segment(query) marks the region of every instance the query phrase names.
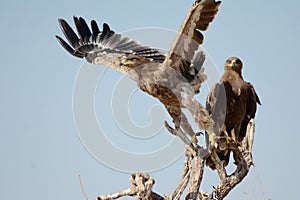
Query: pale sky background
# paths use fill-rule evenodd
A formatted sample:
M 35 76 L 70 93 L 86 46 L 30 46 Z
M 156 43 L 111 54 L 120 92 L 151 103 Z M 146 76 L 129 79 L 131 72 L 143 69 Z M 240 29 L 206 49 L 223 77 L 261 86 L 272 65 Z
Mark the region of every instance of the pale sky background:
M 84 199 L 81 191 L 77 175 L 79 171 L 88 197 L 92 199 L 98 195 L 119 191 L 129 186 L 129 173 L 117 171 L 97 161 L 87 150 L 81 142 L 77 133 L 73 119 L 72 100 L 74 86 L 82 61 L 69 55 L 62 49 L 54 38 L 55 34 L 62 35 L 56 20 L 61 17 L 71 22 L 73 15 L 82 16 L 89 20 L 96 19 L 99 23 L 106 22 L 117 32 L 125 32 L 134 28 L 157 27 L 173 30 L 178 30 L 193 0 L 138 1 L 134 0 L 86 1 L 38 1 L 34 0 L 20 1 L 0 1 L 1 46 L 0 55 L 2 60 L 0 78 L 0 130 L 2 138 L 0 142 L 0 155 L 1 159 L 0 172 L 0 199 L 13 199 L 20 198 L 25 200 Z M 300 16 L 299 12 L 300 2 L 295 0 L 281 1 L 260 0 L 246 1 L 224 0 L 216 18 L 205 35 L 204 48 L 221 72 L 223 63 L 229 56 L 240 56 L 244 62 L 244 78 L 253 83 L 259 95 L 263 105 L 258 108 L 256 123 L 256 132 L 254 146 L 254 160 L 256 164 L 244 181 L 226 199 L 297 199 L 300 176 L 298 167 L 300 163 L 298 151 L 300 136 L 298 128 L 300 108 L 299 79 Z M 164 130 L 154 137 L 168 138 L 150 144 L 144 139 L 131 138 L 118 129 L 116 123 L 105 123 L 107 137 L 123 150 L 138 153 L 155 150 L 158 144 L 162 149 L 172 137 Z M 154 190 L 161 194 L 171 193 L 181 176 L 183 156 L 176 162 L 150 173 L 157 180 Z M 110 95 L 102 95 L 101 87 L 114 86 L 121 76 L 116 72 L 108 71 L 108 77 L 101 79 L 95 98 L 96 113 L 99 118 L 112 115 Z M 136 123 L 143 125 L 144 121 L 140 116 L 147 113 L 152 104 L 158 103 L 143 93 L 137 93 L 136 97 L 129 109 Z M 209 190 L 216 179 L 215 173 L 207 169 L 203 188 Z M 107 111 L 98 113 L 100 100 L 107 104 Z M 114 159 L 125 162 L 125 159 L 113 154 Z M 161 163 L 158 158 L 153 163 Z M 128 163 L 133 166 L 139 163 Z M 147 45 L 152 44 L 150 39 Z

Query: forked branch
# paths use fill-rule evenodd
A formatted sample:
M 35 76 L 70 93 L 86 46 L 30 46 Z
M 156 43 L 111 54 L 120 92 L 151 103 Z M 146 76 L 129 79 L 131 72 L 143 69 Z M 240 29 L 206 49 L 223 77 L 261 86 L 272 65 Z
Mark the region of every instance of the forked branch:
M 164 197 L 152 191 L 153 186 L 155 182 L 151 176 L 138 173 L 132 174 L 130 180 L 131 184 L 130 188 L 113 194 L 97 197 L 96 200 L 104 200 L 115 199 L 126 196 L 136 196 L 138 200 L 176 200 L 180 199 L 185 189 L 187 189 L 187 193 L 185 197 L 186 200 L 194 200 L 198 199 L 203 200 L 207 200 L 211 199 L 216 200 L 223 200 L 234 188 L 237 185 L 246 177 L 253 162 L 252 157 L 252 149 L 254 137 L 254 129 L 255 131 L 254 118 L 248 124 L 246 135 L 241 146 L 233 143 L 229 144 L 228 148 L 235 151 L 242 162 L 237 163 L 236 169 L 232 174 L 228 176 L 225 168 L 215 152 L 217 150 L 212 148 L 212 153 L 210 154 L 218 172 L 220 179 L 219 183 L 213 190 L 210 194 L 206 192 L 199 192 L 203 177 L 205 158 L 203 155 L 207 155 L 207 151 L 198 145 L 191 147 L 189 144 L 186 151 L 186 157 L 182 177 L 177 186 L 174 190 L 173 193 Z M 182 137 L 185 133 L 181 130 L 173 129 L 167 125 L 169 130 L 172 134 L 176 135 L 185 140 L 184 142 L 190 144 L 186 137 Z

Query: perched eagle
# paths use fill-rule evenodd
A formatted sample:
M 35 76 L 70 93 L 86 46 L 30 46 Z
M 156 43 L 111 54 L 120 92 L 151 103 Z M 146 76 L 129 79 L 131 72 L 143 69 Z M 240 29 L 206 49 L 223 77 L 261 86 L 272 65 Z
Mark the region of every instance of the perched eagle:
M 182 115 L 181 108 L 185 107 L 188 101 L 192 99 L 194 94 L 199 92 L 200 85 L 206 78 L 203 72 L 202 65 L 205 59 L 204 53 L 197 51 L 199 47 L 203 42 L 203 34 L 199 31 L 205 31 L 213 20 L 218 11 L 218 8 L 221 2 L 213 0 L 196 0 L 187 15 L 168 53 L 164 54 L 160 50 L 145 46 L 129 38 L 116 33 L 110 29 L 108 25 L 104 23 L 102 31 L 99 30 L 97 23 L 92 19 L 90 28 L 82 17 L 74 17 L 74 21 L 78 35 L 65 20 L 61 19 L 58 20 L 61 29 L 68 42 L 68 43 L 60 37 L 56 36 L 61 45 L 72 55 L 80 58 L 84 58 L 89 62 L 95 64 L 103 64 L 113 68 L 130 77 L 137 82 L 140 89 L 156 98 L 162 102 L 173 119 L 176 128 L 179 128 L 186 119 Z M 183 128 L 192 136 L 192 131 L 188 123 L 183 123 L 187 126 Z
M 243 80 L 242 71 L 243 63 L 238 57 L 232 57 L 227 59 L 224 65 L 224 73 L 221 78 L 220 83 L 216 83 L 212 88 L 207 98 L 206 107 L 214 122 L 214 131 L 217 135 L 237 143 L 241 143 L 246 134 L 247 126 L 250 120 L 255 117 L 257 104 L 261 104 L 252 84 Z M 217 154 L 220 160 L 223 161 L 223 167 L 227 166 L 230 158 L 230 150 L 226 148 L 220 150 Z M 210 168 L 215 169 L 216 167 L 210 156 L 208 157 L 205 162 Z M 236 164 L 240 161 L 234 151 L 234 157 Z

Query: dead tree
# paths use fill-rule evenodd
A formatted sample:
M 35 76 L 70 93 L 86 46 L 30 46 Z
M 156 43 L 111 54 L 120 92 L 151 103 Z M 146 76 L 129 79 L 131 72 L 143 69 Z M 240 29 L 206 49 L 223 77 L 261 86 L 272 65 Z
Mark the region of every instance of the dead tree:
M 199 189 L 202 182 L 204 169 L 205 169 L 205 155 L 207 155 L 206 150 L 198 145 L 191 147 L 187 147 L 186 152 L 186 157 L 183 170 L 182 177 L 172 194 L 162 196 L 152 191 L 155 182 L 153 178 L 147 174 L 135 173 L 131 175 L 130 180 L 131 186 L 127 189 L 111 194 L 100 196 L 95 199 L 100 200 L 116 199 L 125 196 L 136 196 L 138 200 L 176 200 L 181 198 L 183 191 L 187 189 L 187 193 L 185 197 L 186 200 L 194 200 L 198 199 L 203 200 L 207 200 L 211 199 L 216 200 L 223 200 L 234 188 L 238 184 L 245 178 L 253 164 L 252 155 L 252 148 L 254 137 L 254 131 L 255 127 L 253 118 L 248 125 L 246 135 L 241 146 L 232 143 L 228 144 L 228 148 L 237 151 L 242 160 L 236 167 L 236 170 L 231 175 L 227 175 L 226 171 L 215 152 L 217 149 L 213 148 L 210 154 L 213 158 L 213 161 L 217 167 L 217 171 L 219 175 L 220 180 L 219 184 L 213 187 L 213 191 L 209 192 L 199 192 Z M 181 135 L 180 131 L 172 129 L 166 124 L 168 130 L 173 134 Z M 214 142 L 218 143 L 218 137 Z

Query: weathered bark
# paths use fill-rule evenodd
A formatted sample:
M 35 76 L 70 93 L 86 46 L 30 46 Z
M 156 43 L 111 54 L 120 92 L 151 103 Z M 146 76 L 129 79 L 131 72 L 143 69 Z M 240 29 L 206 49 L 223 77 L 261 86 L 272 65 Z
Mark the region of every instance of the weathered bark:
M 116 199 L 125 196 L 136 196 L 138 200 L 163 200 L 164 198 L 156 193 L 152 192 L 152 188 L 155 182 L 153 178 L 147 174 L 136 173 L 131 175 L 130 180 L 131 184 L 130 188 L 115 193 L 97 197 L 96 200 L 107 200 Z
M 187 191 L 186 200 L 196 200 L 198 196 L 200 186 L 202 181 L 204 169 L 204 159 L 202 159 L 200 155 L 203 150 L 203 149 L 200 148 L 198 146 L 197 149 L 193 156 L 194 156 L 194 159 L 192 171 L 192 175 L 191 177 L 189 186 Z

